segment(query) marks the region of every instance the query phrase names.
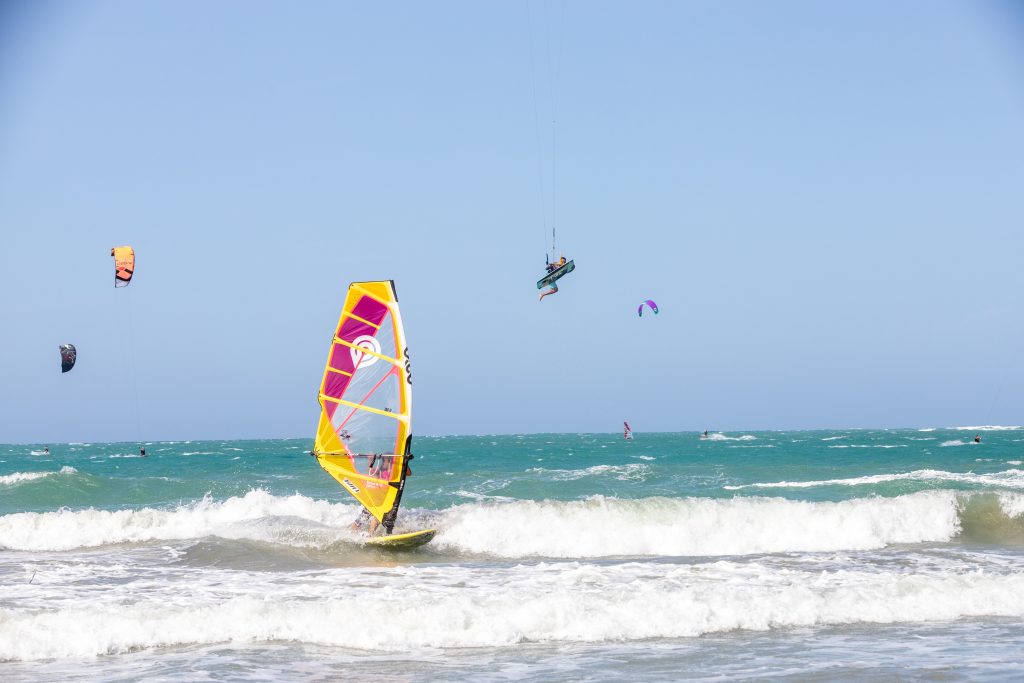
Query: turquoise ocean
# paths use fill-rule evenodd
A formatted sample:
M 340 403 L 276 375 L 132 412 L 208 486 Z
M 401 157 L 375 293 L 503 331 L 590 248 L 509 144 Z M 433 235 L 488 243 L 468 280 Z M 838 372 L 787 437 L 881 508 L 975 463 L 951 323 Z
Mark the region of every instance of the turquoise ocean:
M 151 442 L 143 459 L 134 443 L 79 443 L 0 446 L 0 678 L 6 682 L 46 680 L 375 680 L 716 680 L 725 679 L 862 680 L 1007 680 L 1019 678 L 1024 649 L 1024 428 L 971 426 L 958 428 L 714 433 L 704 440 L 696 433 L 572 434 L 419 437 L 396 531 L 437 527 L 434 542 L 410 552 L 366 548 L 348 527 L 359 508 L 309 454 L 311 439 Z

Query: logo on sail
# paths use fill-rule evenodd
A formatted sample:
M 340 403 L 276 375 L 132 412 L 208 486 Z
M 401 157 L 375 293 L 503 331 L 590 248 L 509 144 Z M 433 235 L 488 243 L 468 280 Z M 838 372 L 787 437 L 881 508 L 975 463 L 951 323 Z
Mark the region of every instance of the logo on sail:
M 365 349 L 373 353 L 381 354 L 381 347 L 379 341 L 374 337 L 370 335 L 362 335 L 355 338 L 352 343 L 359 348 L 350 348 L 351 357 L 354 368 L 358 369 L 370 366 L 379 361 L 378 357 L 361 351 L 360 349 Z

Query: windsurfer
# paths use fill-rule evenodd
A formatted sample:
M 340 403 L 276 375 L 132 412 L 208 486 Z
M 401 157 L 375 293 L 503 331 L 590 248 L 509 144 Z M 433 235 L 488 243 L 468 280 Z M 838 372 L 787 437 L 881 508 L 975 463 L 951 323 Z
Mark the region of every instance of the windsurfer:
M 976 443 L 980 443 L 981 441 L 981 436 L 980 434 L 976 434 L 974 438 L 974 442 Z
M 391 464 L 391 460 L 385 457 L 381 454 L 374 454 L 369 457 L 368 464 L 368 474 L 383 479 L 388 477 Z M 373 537 L 380 525 L 380 522 L 365 506 L 357 518 L 350 526 L 350 531 L 357 531 L 368 524 L 368 535 Z M 405 477 L 409 477 L 413 474 L 407 460 L 405 467 Z
M 145 448 L 144 446 L 140 446 L 140 457 L 146 457 L 146 453 Z

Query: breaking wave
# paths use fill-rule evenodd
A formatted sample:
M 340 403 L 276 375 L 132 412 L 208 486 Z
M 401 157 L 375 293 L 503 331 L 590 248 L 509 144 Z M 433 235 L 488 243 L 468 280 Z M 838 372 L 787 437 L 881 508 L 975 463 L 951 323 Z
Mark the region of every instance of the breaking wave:
M 888 498 L 875 496 L 836 502 L 798 501 L 772 497 L 620 499 L 598 496 L 572 501 L 540 501 L 482 498 L 437 511 L 417 509 L 403 510 L 397 529 L 439 528 L 430 549 L 449 555 L 481 555 L 505 558 L 573 558 L 679 556 L 701 557 L 774 553 L 880 549 L 891 544 L 946 543 L 963 535 L 987 542 L 1024 543 L 1024 493 L 966 493 L 946 490 L 920 492 Z M 327 551 L 361 539 L 348 530 L 359 506 L 317 500 L 301 495 L 275 496 L 261 489 L 219 502 L 208 499 L 170 509 L 68 510 L 0 515 L 0 545 L 10 550 L 59 551 L 119 544 L 199 539 L 210 537 L 261 542 L 286 547 Z
M 856 567 L 825 572 L 819 567 L 774 567 L 763 563 L 718 562 L 673 566 L 642 562 L 608 566 L 575 562 L 481 569 L 453 567 L 441 575 L 431 566 L 333 570 L 299 575 L 300 581 L 274 584 L 253 571 L 230 577 L 214 571 L 192 577 L 197 590 L 179 594 L 174 584 L 146 595 L 110 588 L 111 597 L 87 593 L 76 601 L 62 601 L 45 610 L 0 609 L 0 661 L 90 657 L 156 648 L 227 643 L 295 642 L 382 652 L 402 652 L 453 647 L 510 647 L 525 643 L 590 643 L 688 637 L 746 629 L 754 631 L 827 625 L 908 623 L 985 616 L 1024 617 L 1024 576 L 947 568 L 918 571 L 879 571 Z M 367 627 L 366 621 L 351 616 L 379 611 L 382 599 L 389 599 L 388 619 Z M 391 587 L 368 589 L 384 578 Z
M 810 488 L 826 486 L 852 486 L 869 485 L 897 481 L 927 481 L 948 482 L 1020 489 L 1024 489 L 1024 471 L 1017 469 L 1011 469 L 1003 472 L 984 474 L 958 473 L 936 470 L 920 470 L 904 473 L 882 474 L 859 477 L 836 479 L 804 481 L 785 481 L 723 486 L 725 490 L 788 488 Z
M 9 475 L 0 476 L 0 485 L 11 485 L 61 474 L 74 474 L 78 472 L 74 467 L 64 466 L 58 471 L 22 472 L 16 472 Z

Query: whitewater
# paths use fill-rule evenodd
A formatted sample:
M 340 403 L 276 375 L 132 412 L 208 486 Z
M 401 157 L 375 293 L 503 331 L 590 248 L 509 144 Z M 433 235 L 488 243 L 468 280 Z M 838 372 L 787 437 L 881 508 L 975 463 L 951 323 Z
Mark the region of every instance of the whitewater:
M 396 531 L 437 527 L 435 541 L 415 551 L 395 553 L 367 548 L 349 526 L 360 510 L 308 454 L 309 440 L 152 442 L 138 459 L 136 444 L 47 444 L 51 453 L 40 456 L 43 444 L 0 445 L 0 676 L 6 681 L 140 678 L 318 680 L 339 676 L 427 680 L 583 680 L 814 677 L 830 680 L 870 677 L 1009 679 L 1016 673 L 1024 628 L 1024 432 L 1002 426 L 919 430 L 779 432 L 644 434 L 547 434 L 474 437 L 419 437 Z M 980 444 L 963 432 L 981 432 Z

